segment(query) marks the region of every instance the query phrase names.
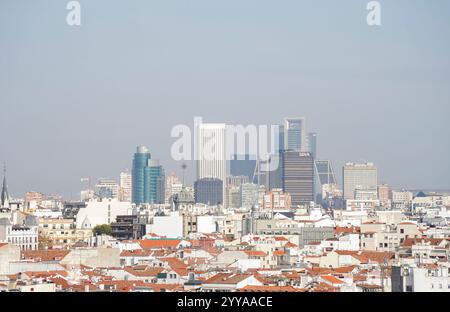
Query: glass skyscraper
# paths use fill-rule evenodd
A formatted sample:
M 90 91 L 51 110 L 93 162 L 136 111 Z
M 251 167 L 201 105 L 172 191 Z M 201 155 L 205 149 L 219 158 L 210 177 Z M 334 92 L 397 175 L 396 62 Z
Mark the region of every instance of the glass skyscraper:
M 148 203 L 149 197 L 148 195 L 150 191 L 150 180 L 146 178 L 146 170 L 148 170 L 148 166 L 151 155 L 148 149 L 144 146 L 139 146 L 134 156 L 132 167 L 132 202 L 138 205 L 144 203 Z
M 139 146 L 136 153 L 134 155 L 132 171 L 132 202 L 138 205 L 146 203 L 151 204 L 160 204 L 164 203 L 165 187 L 165 175 L 163 167 L 159 163 L 159 161 L 151 159 L 151 155 L 145 146 Z
M 146 203 L 162 204 L 165 200 L 164 196 L 165 192 L 165 175 L 163 167 L 160 165 L 158 160 L 149 160 L 148 166 L 145 170 L 145 180 L 149 181 L 148 188 L 145 193 L 144 198 Z

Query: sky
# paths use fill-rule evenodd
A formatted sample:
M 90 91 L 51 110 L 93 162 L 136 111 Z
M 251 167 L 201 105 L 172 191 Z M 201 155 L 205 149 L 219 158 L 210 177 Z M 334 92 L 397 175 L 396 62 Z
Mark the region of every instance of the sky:
M 174 171 L 181 175 L 181 164 L 171 159 L 170 149 L 175 140 L 170 136 L 172 127 L 179 124 L 193 125 L 193 117 L 200 116 L 206 122 L 224 122 L 232 124 L 280 124 L 285 117 L 306 117 L 307 129 L 318 133 L 318 158 L 331 160 L 338 175 L 346 161 L 372 161 L 378 166 L 380 182 L 400 188 L 419 189 L 450 189 L 450 128 L 447 124 L 450 114 L 450 2 L 446 0 L 409 0 L 381 1 L 381 26 L 371 27 L 366 24 L 366 0 L 304 0 L 81 0 L 81 27 L 67 26 L 66 0 L 0 0 L 0 162 L 6 163 L 9 188 L 12 195 L 19 197 L 32 190 L 49 194 L 58 193 L 75 200 L 85 186 L 80 178 L 118 177 L 120 171 L 130 167 L 136 145 L 147 145 L 154 158 L 160 159 L 167 173 Z M 191 182 L 196 168 L 189 162 L 186 175 Z

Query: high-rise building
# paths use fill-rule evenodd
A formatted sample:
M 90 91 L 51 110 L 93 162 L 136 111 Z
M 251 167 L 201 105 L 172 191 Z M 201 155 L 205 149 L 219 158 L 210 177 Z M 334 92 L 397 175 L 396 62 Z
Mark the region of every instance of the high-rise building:
M 197 174 L 197 181 L 206 178 L 221 179 L 223 188 L 221 195 L 223 200 L 224 198 L 227 172 L 226 129 L 226 124 L 222 123 L 201 123 L 196 126 L 197 140 L 196 139 Z
M 246 183 L 241 185 L 241 207 L 246 208 L 252 208 L 258 205 L 259 193 L 259 186 L 256 184 L 250 183 Z
M 138 205 L 144 203 L 146 203 L 145 198 L 145 191 L 150 189 L 149 185 L 150 181 L 145 180 L 145 170 L 148 166 L 148 163 L 151 158 L 151 155 L 148 149 L 144 146 L 139 146 L 134 156 L 132 170 L 132 202 Z
M 343 168 L 343 192 L 345 200 L 355 199 L 355 189 L 376 189 L 378 184 L 377 181 L 377 170 L 376 166 L 372 163 L 347 163 Z
M 240 186 L 230 185 L 229 184 L 226 188 L 226 194 L 227 198 L 226 202 L 227 204 L 227 208 L 237 208 L 241 207 L 241 191 Z
M 103 198 L 118 199 L 119 197 L 119 186 L 116 181 L 117 180 L 105 178 L 100 178 L 95 186 L 95 193 L 97 197 Z
M 317 157 L 317 133 L 313 132 L 309 132 L 307 138 L 308 151 L 313 157 L 315 160 Z
M 247 154 L 245 155 L 233 155 L 231 160 L 230 161 L 230 174 L 233 176 L 244 176 L 248 177 L 249 181 L 253 182 L 256 165 L 257 161 L 256 160 L 256 156 L 251 156 Z
M 221 179 L 213 178 L 203 178 L 198 180 L 194 184 L 194 193 L 195 203 L 201 203 L 210 205 L 214 205 L 223 204 L 223 182 Z
M 146 203 L 159 204 L 163 204 L 165 201 L 165 175 L 163 167 L 160 165 L 158 160 L 150 159 L 148 163 L 148 167 L 144 169 L 145 176 L 145 180 L 150 182 L 146 185 L 148 185 L 148 192 L 146 188 L 146 191 L 144 195 L 144 199 Z
M 127 170 L 128 171 L 122 172 L 120 173 L 119 190 L 119 197 L 120 201 L 129 202 L 131 202 L 132 198 L 132 177 L 131 173 Z
M 148 149 L 144 146 L 139 146 L 134 156 L 132 174 L 132 200 L 136 205 L 147 203 L 159 204 L 164 203 L 165 191 L 165 176 L 163 167 L 159 165 L 159 161 L 151 159 L 151 155 Z
M 177 175 L 174 172 L 166 176 L 165 195 L 165 203 L 168 204 L 170 203 L 170 198 L 177 192 L 181 191 L 182 187 L 182 185 Z M 176 185 L 180 185 L 177 188 Z
M 305 118 L 286 118 L 284 128 L 284 150 L 290 150 L 298 152 L 307 152 L 308 150 L 307 138 L 306 129 Z
M 323 189 L 324 187 L 329 188 L 329 185 L 333 185 L 336 186 L 337 184 L 336 176 L 334 174 L 333 166 L 331 165 L 331 161 L 327 160 L 315 160 L 314 162 L 315 166 L 316 174 L 316 192 L 322 192 L 323 194 Z
M 314 201 L 314 160 L 310 153 L 305 153 L 293 151 L 284 151 L 282 155 L 283 173 L 283 192 L 291 194 L 291 202 L 294 207 L 298 205 L 304 205 Z

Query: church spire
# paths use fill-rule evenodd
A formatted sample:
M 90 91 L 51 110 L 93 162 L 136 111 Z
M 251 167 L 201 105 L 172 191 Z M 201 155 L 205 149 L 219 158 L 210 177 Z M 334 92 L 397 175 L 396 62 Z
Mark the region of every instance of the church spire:
M 0 207 L 9 208 L 10 204 L 10 197 L 9 197 L 7 184 L 6 177 L 6 165 L 4 165 L 3 172 L 4 173 L 2 190 L 1 194 L 1 198 Z

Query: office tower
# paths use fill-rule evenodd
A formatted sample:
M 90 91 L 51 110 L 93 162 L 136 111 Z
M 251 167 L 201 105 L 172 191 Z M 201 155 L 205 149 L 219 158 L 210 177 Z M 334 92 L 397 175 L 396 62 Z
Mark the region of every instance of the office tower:
M 120 174 L 119 189 L 120 189 L 119 193 L 119 197 L 120 201 L 129 202 L 131 202 L 132 198 L 132 177 L 131 173 L 127 170 L 128 171 L 122 172 Z
M 317 134 L 314 132 L 309 132 L 307 138 L 308 151 L 313 157 L 315 160 L 317 157 Z
M 331 161 L 327 160 L 315 160 L 315 169 L 317 180 L 317 186 L 320 186 L 321 191 L 323 186 L 334 185 L 338 184 L 337 183 L 337 182 L 332 165 L 331 166 Z
M 226 192 L 227 200 L 226 199 L 227 207 L 225 208 L 240 208 L 241 206 L 241 191 L 240 186 L 230 185 L 229 184 L 226 188 Z
M 221 179 L 213 178 L 203 178 L 198 180 L 194 184 L 194 193 L 195 203 L 201 203 L 210 205 L 214 205 L 223 204 L 223 182 Z
M 250 183 L 246 183 L 241 185 L 241 207 L 246 208 L 252 208 L 258 205 L 259 193 L 259 186 L 256 184 Z
M 141 204 L 146 203 L 145 198 L 146 200 L 145 192 L 150 189 L 149 184 L 151 182 L 145 179 L 145 168 L 148 168 L 148 163 L 151 158 L 151 155 L 148 149 L 144 146 L 139 146 L 134 156 L 132 168 L 132 202 L 137 205 Z
M 145 186 L 145 190 L 144 199 L 145 203 L 158 204 L 163 204 L 165 200 L 165 175 L 163 167 L 160 164 L 158 160 L 150 159 L 147 166 L 144 170 L 145 177 L 145 181 L 148 181 Z
M 196 139 L 197 181 L 206 178 L 210 178 L 221 179 L 223 188 L 221 195 L 223 200 L 223 196 L 226 192 L 225 188 L 227 172 L 226 129 L 226 125 L 223 123 L 201 123 L 196 126 L 196 132 L 197 140 Z
M 118 199 L 119 197 L 119 186 L 116 181 L 116 180 L 112 179 L 102 178 L 97 181 L 97 182 L 95 186 L 95 193 L 97 197 L 103 198 Z
M 226 180 L 227 186 L 232 186 L 239 187 L 243 184 L 245 183 L 249 183 L 250 181 L 248 177 L 249 176 L 242 175 L 240 176 L 228 176 Z
M 346 200 L 355 198 L 355 189 L 372 189 L 377 187 L 377 169 L 373 163 L 347 163 L 343 168 L 343 185 L 344 199 Z
M 304 205 L 314 201 L 314 160 L 310 153 L 306 153 L 291 151 L 284 151 L 282 155 L 283 173 L 283 192 L 291 194 L 291 198 L 292 206 Z
M 233 155 L 231 160 L 230 161 L 230 174 L 233 176 L 244 176 L 248 177 L 249 181 L 255 182 L 254 181 L 254 176 L 256 165 L 256 156 L 251 156 L 247 154 L 243 155 Z
M 308 150 L 306 129 L 305 120 L 304 118 L 286 118 L 284 128 L 284 150 L 290 150 L 298 152 L 307 152 Z
M 170 203 L 170 199 L 176 192 L 174 194 L 175 185 L 180 185 L 179 188 L 180 189 L 177 189 L 178 192 L 181 191 L 182 185 L 177 175 L 173 172 L 172 173 L 166 176 L 165 189 L 165 202 L 166 204 Z

